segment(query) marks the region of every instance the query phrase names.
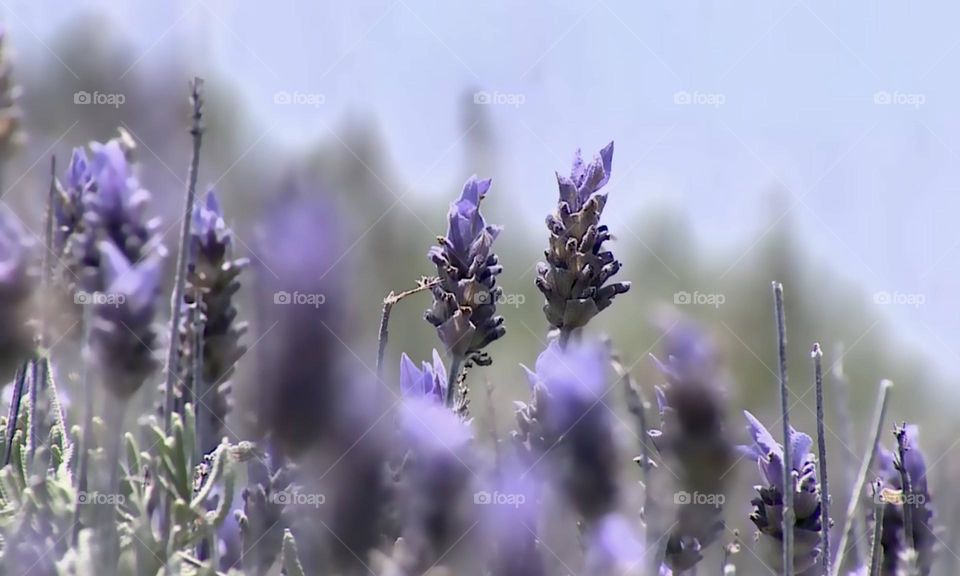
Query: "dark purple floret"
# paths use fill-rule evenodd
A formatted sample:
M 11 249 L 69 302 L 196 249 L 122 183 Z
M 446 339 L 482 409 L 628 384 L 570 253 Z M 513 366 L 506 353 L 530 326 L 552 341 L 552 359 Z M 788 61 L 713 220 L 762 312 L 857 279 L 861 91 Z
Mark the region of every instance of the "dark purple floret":
M 446 370 L 438 352 L 434 349 L 432 363 L 423 362 L 421 368 L 417 368 L 413 361 L 404 353 L 401 358 L 400 377 L 401 392 L 404 397 L 417 398 L 424 398 L 444 404 L 447 393 L 446 388 L 448 383 Z
M 669 468 L 677 477 L 677 494 L 691 497 L 675 499 L 678 504 L 676 524 L 668 536 L 664 561 L 673 569 L 679 571 L 689 570 L 702 559 L 702 550 L 712 544 L 723 529 L 723 503 L 727 489 L 727 477 L 734 460 L 735 449 L 725 426 L 726 415 L 724 398 L 725 376 L 712 343 L 695 323 L 681 319 L 664 337 L 664 353 L 667 359 L 657 364 L 666 380 L 666 385 L 656 388 L 661 424 L 660 430 L 651 430 L 649 434 L 660 456 L 670 462 Z
M 782 526 L 784 496 L 783 459 L 783 448 L 752 414 L 745 411 L 749 431 L 753 439 L 753 444 L 739 447 L 743 455 L 757 461 L 764 484 L 757 487 L 759 495 L 751 501 L 755 508 L 751 518 L 761 536 L 759 541 L 765 549 L 761 557 L 775 570 L 783 570 L 783 533 Z M 796 475 L 794 545 L 794 568 L 797 574 L 802 574 L 816 565 L 819 556 L 820 530 L 822 530 L 815 457 L 810 451 L 813 442 L 809 436 L 791 429 L 791 459 L 790 468 Z
M 587 343 L 579 344 L 562 349 L 557 341 L 552 341 L 536 361 L 536 372 L 526 371 L 535 395 L 535 404 L 521 407 L 522 419 L 534 423 L 527 429 L 533 431 L 533 448 L 546 446 L 553 469 L 553 476 L 574 508 L 590 522 L 614 510 L 618 498 L 616 445 L 608 410 L 601 402 L 606 380 L 607 356 L 603 346 Z
M 901 502 L 889 502 L 884 506 L 882 541 L 883 552 L 882 571 L 883 576 L 895 576 L 904 563 L 904 557 L 910 548 L 916 549 L 917 566 L 921 575 L 926 576 L 930 572 L 934 558 L 934 547 L 937 541 L 934 531 L 934 515 L 928 481 L 925 459 L 918 445 L 918 428 L 914 425 L 907 425 L 904 430 L 907 450 L 904 455 L 903 467 L 909 474 L 911 495 L 902 494 Z M 902 492 L 903 484 L 897 454 L 879 447 L 877 455 L 877 471 L 885 489 Z M 914 542 L 912 546 L 907 542 L 904 509 L 905 505 L 911 505 L 911 522 Z
M 578 149 L 569 178 L 557 175 L 560 193 L 557 211 L 546 219 L 550 231 L 549 248 L 545 253 L 546 261 L 538 265 L 537 286 L 547 299 L 543 309 L 550 325 L 566 333 L 586 325 L 590 319 L 609 306 L 616 295 L 626 292 L 629 288 L 629 282 L 606 283 L 621 269 L 621 264 L 602 244 L 612 237 L 607 227 L 599 222 L 608 196 L 599 190 L 608 182 L 612 167 L 613 141 L 589 163 L 584 163 Z
M 131 263 L 113 243 L 105 240 L 98 245 L 106 290 L 90 296 L 93 300 L 94 310 L 90 330 L 89 351 L 91 359 L 103 375 L 104 384 L 117 398 L 127 399 L 137 391 L 157 365 L 153 350 L 156 346 L 155 314 L 160 291 L 161 258 L 155 254 L 138 263 Z
M 459 199 L 450 206 L 447 236 L 438 237 L 439 245 L 430 248 L 429 257 L 436 266 L 439 282 L 431 288 L 435 302 L 425 315 L 425 319 L 437 328 L 438 334 L 451 357 L 462 359 L 481 350 L 504 335 L 503 317 L 496 315 L 496 305 L 502 294 L 502 289 L 496 286 L 496 277 L 502 270 L 496 255 L 492 251 L 492 244 L 501 231 L 499 226 L 487 224 L 480 211 L 480 205 L 491 185 L 491 180 L 479 180 L 474 176 L 466 182 Z

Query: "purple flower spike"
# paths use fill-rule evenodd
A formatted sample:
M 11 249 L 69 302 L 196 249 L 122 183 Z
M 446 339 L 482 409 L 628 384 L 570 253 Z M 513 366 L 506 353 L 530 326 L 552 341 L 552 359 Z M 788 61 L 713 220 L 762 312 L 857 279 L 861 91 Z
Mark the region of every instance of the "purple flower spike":
M 402 395 L 413 398 L 426 398 L 444 404 L 447 393 L 447 372 L 438 352 L 433 350 L 433 364 L 422 362 L 422 368 L 418 369 L 411 359 L 404 353 L 401 359 L 400 382 Z
M 409 450 L 411 461 L 406 470 L 402 492 L 404 523 L 404 537 L 410 547 L 410 565 L 405 568 L 415 573 L 424 573 L 444 555 L 444 564 L 450 567 L 453 573 L 461 573 L 453 567 L 463 561 L 464 551 L 472 551 L 469 538 L 460 541 L 470 530 L 473 515 L 467 505 L 473 498 L 472 481 L 475 475 L 470 467 L 471 458 L 468 449 L 472 439 L 471 430 L 453 412 L 443 406 L 424 398 L 410 398 L 405 401 L 400 414 L 402 436 Z
M 437 328 L 438 334 L 451 357 L 462 359 L 479 352 L 486 346 L 504 335 L 503 318 L 496 315 L 496 303 L 503 293 L 496 285 L 496 276 L 503 270 L 491 248 L 502 227 L 487 224 L 480 212 L 480 205 L 491 185 L 491 180 L 479 180 L 474 176 L 467 181 L 458 200 L 450 206 L 447 236 L 438 237 L 439 245 L 431 248 L 428 254 L 437 268 L 439 283 L 432 287 L 434 303 L 425 314 L 425 319 Z
M 569 178 L 557 175 L 560 193 L 557 211 L 546 219 L 550 231 L 549 248 L 545 253 L 546 261 L 539 264 L 536 284 L 545 297 L 544 312 L 550 325 L 566 333 L 584 326 L 595 316 L 610 305 L 615 296 L 629 290 L 629 282 L 606 283 L 621 269 L 621 263 L 608 251 L 603 248 L 603 243 L 612 237 L 607 227 L 599 222 L 607 197 L 600 189 L 608 182 L 612 167 L 613 142 L 610 142 L 591 163 L 585 165 L 578 150 Z
M 748 423 L 748 430 L 755 442 L 751 445 L 739 447 L 742 454 L 756 459 L 765 484 L 757 487 L 759 495 L 751 501 L 755 509 L 750 517 L 762 536 L 761 542 L 765 548 L 763 558 L 773 570 L 781 570 L 783 563 L 782 556 L 783 536 L 782 525 L 784 498 L 783 448 L 751 413 L 745 412 Z M 797 574 L 802 574 L 816 564 L 820 554 L 820 532 L 822 528 L 815 457 L 809 450 L 813 442 L 810 437 L 791 428 L 790 435 L 792 462 L 790 468 L 797 478 L 794 496 L 795 519 L 794 532 L 794 568 Z
M 234 296 L 240 288 L 240 273 L 250 265 L 248 258 L 232 258 L 232 231 L 225 222 L 218 198 L 214 190 L 210 188 L 205 198 L 194 204 L 189 242 L 185 297 L 185 305 L 198 302 L 203 319 L 202 350 L 202 382 L 194 383 L 193 357 L 194 353 L 194 328 L 190 324 L 189 314 L 183 312 L 179 329 L 181 356 L 181 372 L 176 402 L 178 411 L 186 402 L 195 402 L 190 392 L 195 389 L 202 402 L 195 405 L 198 422 L 198 437 L 203 452 L 207 453 L 216 448 L 224 434 L 224 425 L 229 409 L 230 378 L 236 363 L 247 350 L 240 342 L 248 327 L 246 323 L 238 320 L 239 313 L 234 302 Z
M 111 241 L 101 241 L 98 245 L 107 290 L 89 296 L 95 306 L 90 331 L 90 357 L 103 375 L 104 386 L 119 399 L 127 399 L 137 391 L 156 366 L 154 352 L 156 337 L 154 322 L 160 287 L 161 259 L 155 254 L 134 265 Z
M 296 455 L 335 431 L 334 426 L 347 401 L 351 379 L 343 363 L 343 341 L 349 340 L 349 325 L 346 321 L 347 302 L 343 271 L 335 269 L 341 250 L 341 236 L 337 228 L 336 214 L 326 202 L 305 199 L 297 195 L 272 207 L 261 230 L 257 250 L 257 293 L 260 331 L 270 330 L 271 337 L 263 339 L 257 348 L 261 370 L 257 412 L 263 432 L 268 432 L 285 454 Z
M 120 138 L 115 138 L 105 143 L 90 143 L 91 158 L 81 149 L 75 149 L 65 176 L 66 186 L 59 184 L 54 206 L 55 228 L 55 246 L 66 269 L 63 275 L 64 282 L 71 291 L 82 290 L 89 292 L 105 290 L 106 284 L 99 271 L 100 253 L 97 243 L 104 239 L 111 241 L 130 262 L 139 262 L 155 249 L 161 257 L 165 254 L 156 234 L 160 220 L 145 218 L 145 211 L 152 195 L 141 188 L 126 157 L 128 150 Z
M 534 393 L 534 404 L 519 406 L 518 419 L 522 430 L 526 430 L 526 443 L 533 452 L 544 446 L 555 469 L 553 476 L 575 509 L 589 521 L 600 518 L 615 507 L 618 495 L 616 476 L 618 467 L 615 440 L 608 410 L 601 403 L 606 383 L 607 356 L 604 347 L 591 343 L 572 345 L 563 350 L 556 340 L 537 358 L 535 373 L 528 370 Z
M 903 502 L 888 502 L 884 507 L 882 540 L 883 556 L 881 566 L 882 576 L 895 576 L 903 568 L 905 554 L 910 547 L 916 550 L 916 564 L 922 576 L 929 574 L 934 560 L 934 546 L 938 540 L 934 530 L 934 513 L 928 484 L 925 458 L 918 445 L 918 428 L 914 425 L 908 425 L 903 429 L 905 445 L 903 467 L 909 475 L 911 494 L 903 496 Z M 879 475 L 885 489 L 899 492 L 904 489 L 897 455 L 881 447 L 877 454 L 877 466 Z M 906 517 L 903 506 L 911 506 L 911 522 L 914 541 L 912 547 L 906 538 Z
M 691 569 L 702 559 L 702 551 L 714 542 L 723 529 L 723 502 L 727 487 L 727 473 L 733 464 L 735 450 L 726 428 L 726 404 L 723 394 L 726 379 L 712 342 L 696 323 L 680 318 L 663 337 L 665 361 L 656 361 L 667 383 L 656 388 L 661 424 L 659 430 L 650 430 L 649 434 L 657 450 L 678 477 L 678 489 L 687 494 L 701 494 L 711 498 L 703 502 L 681 502 L 677 509 L 677 522 L 668 537 L 664 562 L 675 571 L 681 573 Z

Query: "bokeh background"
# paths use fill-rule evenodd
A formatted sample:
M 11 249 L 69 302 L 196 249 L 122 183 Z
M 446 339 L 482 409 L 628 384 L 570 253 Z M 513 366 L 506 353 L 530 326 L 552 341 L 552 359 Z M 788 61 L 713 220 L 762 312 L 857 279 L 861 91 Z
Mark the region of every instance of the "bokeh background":
M 444 230 L 447 206 L 473 172 L 495 180 L 484 211 L 506 229 L 498 240 L 508 335 L 490 348 L 495 364 L 472 372 L 476 424 L 506 437 L 513 425 L 513 401 L 528 397 L 518 362 L 532 364 L 547 338 L 534 271 L 546 243 L 545 217 L 556 203 L 555 171 L 565 173 L 578 146 L 590 157 L 611 139 L 617 142 L 605 220 L 616 236 L 614 247 L 634 288 L 590 326 L 609 335 L 649 394 L 659 381 L 648 360 L 661 334 L 651 319 L 668 307 L 701 320 L 716 338 L 731 372 L 731 427 L 741 428 L 740 409 L 749 409 L 773 424 L 778 404 L 771 280 L 785 283 L 794 423 L 814 433 L 811 345 L 821 342 L 829 370 L 827 423 L 835 502 L 844 507 L 849 490 L 841 480 L 861 461 L 878 384 L 883 377 L 895 381 L 889 420 L 919 422 L 935 497 L 949 489 L 958 472 L 957 376 L 960 372 L 960 324 L 955 316 L 960 279 L 959 131 L 957 5 L 890 2 L 643 3 L 619 0 L 560 2 L 382 0 L 355 2 L 282 0 L 266 3 L 212 0 L 93 2 L 5 0 L 0 7 L 25 125 L 23 145 L 5 170 L 1 203 L 38 231 L 52 153 L 65 165 L 73 146 L 113 137 L 120 126 L 136 139 L 143 181 L 174 243 L 189 153 L 187 83 L 194 74 L 206 78 L 208 120 L 199 182 L 218 188 L 242 254 L 254 259 L 258 216 L 294 177 L 335 200 L 349 246 L 330 273 L 345 275 L 354 291 L 352 333 L 343 337 L 343 355 L 373 367 L 381 300 L 389 291 L 406 289 L 432 270 L 425 251 Z M 425 360 L 438 341 L 422 315 L 429 297 L 420 293 L 395 306 L 385 380 L 395 386 L 400 351 Z M 620 391 L 614 388 L 605 402 L 619 415 L 625 450 L 639 451 L 633 424 L 622 415 Z M 956 566 L 959 530 L 943 533 L 942 569 Z M 752 533 L 745 500 L 728 509 L 729 528 Z M 960 502 L 943 498 L 940 523 L 955 528 Z M 850 396 L 849 418 L 843 417 L 837 387 L 840 365 Z M 249 355 L 240 362 L 238 389 L 252 386 Z M 747 488 L 756 481 L 754 468 L 744 464 L 738 472 Z M 254 326 L 247 341 L 253 352 L 264 328 Z M 492 384 L 492 397 L 479 393 L 482 381 Z

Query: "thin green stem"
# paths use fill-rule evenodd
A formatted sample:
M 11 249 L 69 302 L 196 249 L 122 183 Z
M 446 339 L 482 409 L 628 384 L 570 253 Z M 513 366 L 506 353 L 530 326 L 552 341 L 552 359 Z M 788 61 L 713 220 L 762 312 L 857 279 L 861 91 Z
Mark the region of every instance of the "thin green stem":
M 881 495 L 882 485 L 878 480 L 874 485 L 873 489 L 874 503 L 874 531 L 872 543 L 871 562 L 869 576 L 881 576 L 881 561 L 883 553 L 881 544 L 883 527 L 883 516 L 885 508 L 885 503 Z
M 182 216 L 174 288 L 171 305 L 168 353 L 166 363 L 164 414 L 165 432 L 170 433 L 174 403 L 174 389 L 179 373 L 180 350 L 176 345 L 185 288 L 189 240 L 198 175 L 200 151 L 202 139 L 202 79 L 194 78 L 191 87 L 191 100 L 193 107 L 191 134 L 193 139 L 193 147 L 191 163 L 189 169 L 184 212 Z
M 783 472 L 784 488 L 782 528 L 783 538 L 783 560 L 784 576 L 794 576 L 793 562 L 794 530 L 795 521 L 794 498 L 795 488 L 792 464 L 792 443 L 790 437 L 791 428 L 789 421 L 789 394 L 786 353 L 786 334 L 782 284 L 774 281 L 773 286 L 778 340 L 779 374 L 783 431 Z
M 851 533 L 851 529 L 855 520 L 866 484 L 868 474 L 873 464 L 877 444 L 881 435 L 889 397 L 889 393 L 894 383 L 884 379 L 881 383 L 874 414 L 872 430 L 872 436 L 866 446 L 861 462 L 861 466 L 850 497 L 839 544 L 837 556 L 833 564 L 832 576 L 838 576 L 841 569 Z
M 812 352 L 812 357 L 814 361 L 815 372 L 818 454 L 818 459 L 820 479 L 820 501 L 822 522 L 821 539 L 823 575 L 830 574 L 830 538 L 829 487 L 827 465 L 827 457 L 825 433 L 823 388 L 822 353 L 819 343 L 815 343 Z

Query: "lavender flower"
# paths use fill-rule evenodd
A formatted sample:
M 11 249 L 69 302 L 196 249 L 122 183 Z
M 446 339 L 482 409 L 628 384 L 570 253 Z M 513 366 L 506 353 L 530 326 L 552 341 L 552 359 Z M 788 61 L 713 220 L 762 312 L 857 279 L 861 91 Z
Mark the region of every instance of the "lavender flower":
M 538 547 L 541 481 L 533 472 L 528 473 L 526 464 L 522 469 L 514 458 L 510 458 L 504 467 L 498 470 L 494 486 L 476 494 L 475 503 L 482 505 L 489 518 L 489 524 L 495 547 L 494 558 L 490 573 L 496 576 L 542 576 L 546 574 L 542 556 Z M 492 502 L 495 495 L 499 497 L 506 496 L 511 500 L 503 502 Z M 492 506 L 484 504 L 498 504 Z
M 480 204 L 490 187 L 491 180 L 478 180 L 474 175 L 465 184 L 459 199 L 450 206 L 447 236 L 438 237 L 439 245 L 431 248 L 428 255 L 437 268 L 439 283 L 431 288 L 435 303 L 425 314 L 425 319 L 435 327 L 451 358 L 462 359 L 481 350 L 504 335 L 503 317 L 496 315 L 496 304 L 503 290 L 496 286 L 496 277 L 502 270 L 497 257 L 492 251 L 492 245 L 502 227 L 487 224 L 480 212 Z
M 621 514 L 611 513 L 600 519 L 587 535 L 586 566 L 586 573 L 594 575 L 626 576 L 643 574 L 645 568 L 644 545 L 637 537 L 632 526 Z
M 605 283 L 620 270 L 621 264 L 602 244 L 612 237 L 606 225 L 598 223 L 608 196 L 599 190 L 608 182 L 612 168 L 613 141 L 589 164 L 585 164 L 578 149 L 569 177 L 557 175 L 560 197 L 556 213 L 547 217 L 547 225 L 550 231 L 549 248 L 545 253 L 546 261 L 538 265 L 537 286 L 546 298 L 544 312 L 550 325 L 560 330 L 563 338 L 573 330 L 583 327 L 592 318 L 611 304 L 615 296 L 629 290 L 629 282 Z
M 297 198 L 288 198 L 275 207 L 265 220 L 258 249 L 257 297 L 261 333 L 270 330 L 270 337 L 262 339 L 257 348 L 260 374 L 256 412 L 262 432 L 269 433 L 286 454 L 299 453 L 331 431 L 350 381 L 341 371 L 339 360 L 344 353 L 342 341 L 348 340 L 344 311 L 346 305 L 340 276 L 334 267 L 338 260 L 338 235 L 334 226 L 335 216 L 325 203 Z
M 7 366 L 23 360 L 32 346 L 32 335 L 27 325 L 29 304 L 37 275 L 36 267 L 32 257 L 33 245 L 17 221 L 9 213 L 1 213 L 0 218 L 0 325 L 4 326 L 3 334 L 0 338 L 0 349 L 2 353 L 0 364 Z
M 193 357 L 193 327 L 188 325 L 189 320 L 184 313 L 180 328 L 180 344 L 182 352 L 180 402 L 195 402 L 190 396 L 190 390 L 197 389 L 197 416 L 203 421 L 197 425 L 204 428 L 202 452 L 207 453 L 217 447 L 224 432 L 223 426 L 229 409 L 229 378 L 234 370 L 234 365 L 247 349 L 239 343 L 247 328 L 246 322 L 236 322 L 238 313 L 232 298 L 240 288 L 239 275 L 250 264 L 247 258 L 232 259 L 232 232 L 224 221 L 221 207 L 214 191 L 209 190 L 205 202 L 196 204 L 193 210 L 185 295 L 188 302 L 197 300 L 204 318 L 202 340 L 202 382 L 194 383 L 193 363 L 188 359 Z
M 673 569 L 680 572 L 690 569 L 702 559 L 701 551 L 714 542 L 723 528 L 722 507 L 726 486 L 725 477 L 733 463 L 734 447 L 725 428 L 725 403 L 722 394 L 724 376 L 712 344 L 696 324 L 681 320 L 664 336 L 666 361 L 657 363 L 667 382 L 665 386 L 656 388 L 661 422 L 661 430 L 651 430 L 649 434 L 658 452 L 672 463 L 669 468 L 678 476 L 678 493 L 714 496 L 706 502 L 680 502 L 676 525 L 667 539 L 665 562 Z
M 119 399 L 127 399 L 137 391 L 156 366 L 156 360 L 153 353 L 156 337 L 154 322 L 160 285 L 161 259 L 155 254 L 134 265 L 112 242 L 104 240 L 98 244 L 103 275 L 107 288 L 96 300 L 90 333 L 90 358 L 103 374 L 104 385 Z
M 590 342 L 562 349 L 557 341 L 552 341 L 544 352 L 537 358 L 535 373 L 525 368 L 536 399 L 535 406 L 521 408 L 525 419 L 536 423 L 537 435 L 536 443 L 547 448 L 555 469 L 554 476 L 573 507 L 588 521 L 596 520 L 614 509 L 618 495 L 616 476 L 618 465 L 612 426 L 607 409 L 600 403 L 604 390 L 607 356 L 602 346 Z
M 412 461 L 407 467 L 402 488 L 404 507 L 404 536 L 412 556 L 406 560 L 407 568 L 418 573 L 425 571 L 446 552 L 444 563 L 453 566 L 463 562 L 477 561 L 463 558 L 459 551 L 467 549 L 464 536 L 470 532 L 472 516 L 466 507 L 473 499 L 472 481 L 474 474 L 470 467 L 471 456 L 468 451 L 472 438 L 471 430 L 448 409 L 432 401 L 420 398 L 406 400 L 401 413 L 401 431 Z
M 400 377 L 401 391 L 404 397 L 419 398 L 427 398 L 444 405 L 448 393 L 446 389 L 448 382 L 447 372 L 438 352 L 433 350 L 433 364 L 422 362 L 422 368 L 418 369 L 411 359 L 404 353 L 401 358 Z
M 66 268 L 63 278 L 70 289 L 92 292 L 103 290 L 107 284 L 99 270 L 100 254 L 96 244 L 101 240 L 110 240 L 130 262 L 138 262 L 155 248 L 163 256 L 163 248 L 158 242 L 157 232 L 159 220 L 145 218 L 145 209 L 151 197 L 148 191 L 141 188 L 127 159 L 125 147 L 120 138 L 115 138 L 104 144 L 94 142 L 89 145 L 94 157 L 89 162 L 81 149 L 75 150 L 67 174 L 67 188 L 61 185 L 54 211 L 56 232 L 55 245 L 61 252 L 61 258 Z
M 914 424 L 904 428 L 906 450 L 904 454 L 903 467 L 909 475 L 911 494 L 899 494 L 903 489 L 903 485 L 898 457 L 892 452 L 879 447 L 877 455 L 877 469 L 884 488 L 898 493 L 894 501 L 885 504 L 882 521 L 882 540 L 883 556 L 881 569 L 884 576 L 894 576 L 898 574 L 906 553 L 912 548 L 916 551 L 916 562 L 921 575 L 926 576 L 930 572 L 934 557 L 934 546 L 937 541 L 933 525 L 933 512 L 928 484 L 925 459 L 918 446 L 918 428 Z M 907 541 L 905 506 L 910 506 L 913 543 Z
M 761 541 L 766 549 L 761 556 L 773 570 L 783 570 L 782 554 L 783 538 L 782 523 L 785 482 L 783 476 L 783 448 L 757 419 L 750 412 L 744 411 L 749 431 L 753 439 L 753 445 L 739 447 L 742 454 L 756 460 L 765 484 L 757 487 L 759 495 L 751 501 L 755 508 L 750 517 L 761 535 Z M 815 457 L 810 451 L 812 440 L 809 436 L 791 429 L 790 437 L 792 456 L 789 469 L 796 475 L 794 543 L 794 569 L 798 575 L 815 567 L 819 556 L 820 531 L 822 530 Z

